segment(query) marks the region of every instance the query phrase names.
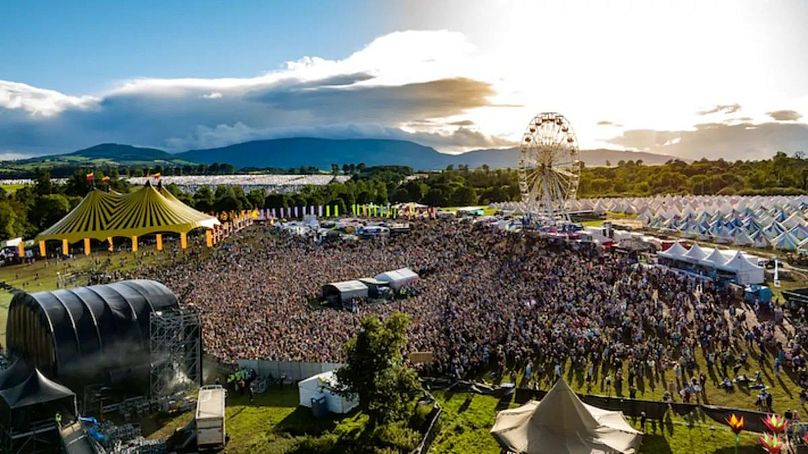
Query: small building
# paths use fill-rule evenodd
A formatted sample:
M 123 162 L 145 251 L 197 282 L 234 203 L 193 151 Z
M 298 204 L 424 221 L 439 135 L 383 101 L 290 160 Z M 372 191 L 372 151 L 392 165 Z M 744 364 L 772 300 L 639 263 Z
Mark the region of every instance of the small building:
M 389 285 L 390 288 L 396 290 L 411 285 L 419 281 L 419 275 L 409 268 L 402 268 L 400 269 L 386 272 L 376 275 L 374 279 L 385 282 Z
M 326 406 L 331 413 L 340 414 L 346 414 L 359 405 L 357 398 L 351 399 L 336 392 L 338 383 L 336 375 L 334 371 L 329 371 L 312 376 L 298 383 L 299 393 L 299 405 L 309 408 L 312 408 L 314 402 L 324 397 Z
M 358 280 L 351 280 L 349 281 L 338 282 L 326 284 L 322 288 L 322 297 L 331 304 L 343 303 L 351 300 L 355 298 L 363 299 L 368 297 L 368 286 Z

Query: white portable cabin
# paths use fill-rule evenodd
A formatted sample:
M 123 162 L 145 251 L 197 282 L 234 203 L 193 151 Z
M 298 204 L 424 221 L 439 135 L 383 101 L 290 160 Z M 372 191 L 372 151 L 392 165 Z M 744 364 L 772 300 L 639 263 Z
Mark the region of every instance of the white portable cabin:
M 337 378 L 334 371 L 330 371 L 315 375 L 299 382 L 298 384 L 299 392 L 299 405 L 304 407 L 311 408 L 312 404 L 312 399 L 317 399 L 321 397 L 325 397 L 327 407 L 331 413 L 344 414 L 349 412 L 357 406 L 359 402 L 355 399 L 349 399 L 335 392 L 334 390 L 337 384 Z
M 419 280 L 418 274 L 408 268 L 402 268 L 400 269 L 386 272 L 376 275 L 375 278 L 380 281 L 387 282 L 390 287 L 395 290 L 413 284 Z
M 197 446 L 204 447 L 224 446 L 226 442 L 225 419 L 225 404 L 226 390 L 220 386 L 216 385 L 204 386 L 199 390 L 196 414 L 195 419 L 197 435 Z

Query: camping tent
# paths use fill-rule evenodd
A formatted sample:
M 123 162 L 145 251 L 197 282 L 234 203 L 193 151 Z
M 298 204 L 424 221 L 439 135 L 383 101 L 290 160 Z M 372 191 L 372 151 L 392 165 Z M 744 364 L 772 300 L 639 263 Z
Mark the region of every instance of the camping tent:
M 604 410 L 585 404 L 576 396 L 563 379 L 560 379 L 540 402 L 532 401 L 518 408 L 499 412 L 491 433 L 505 451 L 528 454 L 561 453 L 580 454 L 597 452 L 610 453 L 634 453 L 638 450 L 641 440 L 641 433 L 630 426 L 621 412 Z
M 358 405 L 358 400 L 354 399 L 349 399 L 335 392 L 334 390 L 338 382 L 334 371 L 329 371 L 308 378 L 298 383 L 299 393 L 299 405 L 312 408 L 312 400 L 321 397 L 325 397 L 327 406 L 330 412 L 338 414 L 344 414 L 349 412 Z
M 796 250 L 799 246 L 799 240 L 790 233 L 788 232 L 784 232 L 775 238 L 771 241 L 772 245 L 775 249 L 779 249 L 788 251 L 792 251 Z
M 408 268 L 402 268 L 400 269 L 386 272 L 376 275 L 375 278 L 380 281 L 387 282 L 390 287 L 396 290 L 403 287 L 413 284 L 419 280 L 419 275 Z

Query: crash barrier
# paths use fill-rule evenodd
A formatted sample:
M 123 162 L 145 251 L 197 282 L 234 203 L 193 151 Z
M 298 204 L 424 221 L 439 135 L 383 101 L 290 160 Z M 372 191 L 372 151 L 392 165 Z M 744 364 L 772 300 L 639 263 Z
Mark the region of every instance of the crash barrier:
M 254 360 L 238 360 L 238 368 L 253 369 L 259 376 L 266 377 L 272 377 L 273 382 L 277 382 L 282 378 L 284 383 L 293 383 L 321 373 L 336 370 L 344 364 L 338 363 L 304 362 L 282 361 Z

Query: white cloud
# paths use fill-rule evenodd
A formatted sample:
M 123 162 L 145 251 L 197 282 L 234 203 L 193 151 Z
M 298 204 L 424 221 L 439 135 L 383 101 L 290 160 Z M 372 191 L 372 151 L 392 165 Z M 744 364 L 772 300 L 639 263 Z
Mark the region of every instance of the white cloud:
M 67 109 L 86 109 L 94 106 L 98 99 L 88 96 L 77 97 L 65 95 L 56 91 L 38 88 L 21 83 L 0 80 L 0 108 L 11 110 L 22 110 L 34 116 L 51 116 L 59 113 Z
M 109 90 L 93 96 L 72 96 L 15 82 L 0 81 L 0 147 L 35 154 L 71 151 L 103 142 L 133 143 L 177 151 L 226 145 L 245 140 L 294 136 L 402 138 L 450 151 L 513 145 L 536 112 L 558 110 L 570 119 L 583 148 L 610 147 L 640 148 L 692 158 L 703 152 L 753 157 L 762 157 L 778 149 L 795 147 L 801 130 L 769 127 L 771 106 L 788 106 L 808 113 L 808 96 L 797 98 L 782 92 L 767 92 L 770 86 L 787 86 L 786 82 L 750 89 L 749 79 L 762 65 L 746 66 L 752 59 L 715 63 L 715 46 L 705 46 L 705 40 L 671 32 L 656 40 L 638 40 L 635 36 L 651 33 L 656 25 L 638 23 L 639 31 L 587 20 L 577 26 L 599 36 L 593 42 L 585 32 L 569 37 L 568 24 L 548 19 L 568 7 L 553 4 L 546 8 L 528 3 L 497 18 L 503 27 L 493 27 L 479 48 L 470 42 L 466 34 L 447 31 L 400 31 L 382 36 L 345 58 L 331 60 L 309 55 L 286 63 L 275 70 L 248 78 L 142 78 L 123 81 Z M 565 39 L 535 41 L 534 18 L 545 17 L 546 35 Z M 694 54 L 687 62 L 671 58 L 683 49 Z M 720 72 L 723 63 L 732 63 L 737 75 Z M 792 114 L 783 126 L 805 126 Z M 759 131 L 750 137 L 751 124 L 771 133 L 766 139 Z M 730 45 L 729 56 L 748 51 Z M 753 138 L 753 144 L 740 143 L 735 137 Z M 720 125 L 712 130 L 705 129 L 705 121 Z
M 72 97 L 53 91 L 7 82 L 0 84 L 0 116 L 8 109 L 7 121 L 0 123 L 0 145 L 42 153 L 62 152 L 109 141 L 162 147 L 173 151 L 223 145 L 251 138 L 280 137 L 284 134 L 310 135 L 355 133 L 369 138 L 375 135 L 417 138 L 427 145 L 443 146 L 453 150 L 502 143 L 469 123 L 449 125 L 466 112 L 487 106 L 495 94 L 489 82 L 464 76 L 463 64 L 474 49 L 462 34 L 445 31 L 405 31 L 379 37 L 362 49 L 341 60 L 306 57 L 287 63 L 281 68 L 255 77 L 206 79 L 198 78 L 157 79 L 142 78 L 125 81 L 96 97 Z M 400 129 L 412 120 L 429 120 L 432 126 L 409 132 Z

